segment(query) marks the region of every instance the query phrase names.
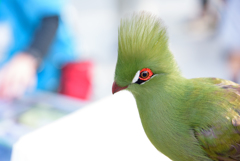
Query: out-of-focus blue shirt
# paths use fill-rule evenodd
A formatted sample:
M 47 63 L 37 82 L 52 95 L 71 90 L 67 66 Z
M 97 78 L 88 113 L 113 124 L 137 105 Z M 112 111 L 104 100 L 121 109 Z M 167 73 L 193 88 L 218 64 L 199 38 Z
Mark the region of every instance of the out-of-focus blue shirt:
M 41 21 L 44 16 L 60 15 L 62 10 L 65 4 L 65 0 L 4 0 L 0 0 L 0 22 L 8 23 L 11 29 L 12 35 L 11 41 L 7 50 L 5 51 L 3 60 L 1 60 L 0 65 L 2 65 L 11 59 L 13 55 L 19 52 L 23 51 L 27 49 L 31 43 L 35 32 L 40 26 Z M 42 62 L 37 75 L 38 79 L 37 86 L 38 89 L 49 90 L 56 90 L 59 84 L 60 70 L 61 66 L 70 61 L 72 61 L 76 58 L 75 53 L 73 41 L 71 36 L 66 26 L 63 22 L 60 17 L 58 30 L 57 31 L 56 36 L 52 44 L 46 57 Z

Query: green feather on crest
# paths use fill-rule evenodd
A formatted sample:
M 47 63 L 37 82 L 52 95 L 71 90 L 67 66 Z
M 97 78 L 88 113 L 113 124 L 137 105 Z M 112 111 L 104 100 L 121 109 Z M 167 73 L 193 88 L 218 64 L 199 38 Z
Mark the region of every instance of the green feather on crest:
M 154 73 L 172 73 L 176 74 L 180 72 L 173 57 L 168 48 L 168 38 L 166 33 L 166 29 L 163 25 L 162 21 L 157 17 L 145 12 L 141 12 L 140 14 L 133 14 L 133 16 L 129 18 L 122 19 L 121 22 L 118 33 L 118 60 L 116 69 L 115 74 L 115 79 L 120 86 L 124 86 L 129 84 L 132 80 L 135 73 L 139 70 L 147 67 L 152 68 Z M 129 69 L 134 69 L 131 74 L 129 73 Z

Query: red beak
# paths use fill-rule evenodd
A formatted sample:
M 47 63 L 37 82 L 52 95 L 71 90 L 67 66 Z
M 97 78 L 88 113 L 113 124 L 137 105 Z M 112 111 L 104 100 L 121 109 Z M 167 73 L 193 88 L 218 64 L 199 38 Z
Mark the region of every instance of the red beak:
M 113 94 L 117 92 L 127 88 L 129 86 L 122 87 L 118 86 L 114 80 L 114 82 L 112 86 L 112 92 Z

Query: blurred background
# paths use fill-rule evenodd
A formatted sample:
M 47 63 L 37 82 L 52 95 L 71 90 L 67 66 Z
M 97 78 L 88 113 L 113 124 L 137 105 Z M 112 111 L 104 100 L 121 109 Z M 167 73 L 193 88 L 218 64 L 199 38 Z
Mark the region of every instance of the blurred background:
M 188 78 L 201 77 L 216 77 L 239 82 L 240 58 L 240 14 L 238 9 L 240 5 L 239 0 L 133 0 L 129 1 L 125 0 L 55 0 L 51 1 L 43 0 L 28 0 L 24 4 L 19 0 L 0 0 L 0 7 L 0 161 L 10 161 L 12 146 L 21 136 L 68 114 L 90 103 L 101 99 L 111 94 L 111 89 L 114 77 L 115 64 L 117 59 L 118 37 L 118 28 L 121 18 L 134 12 L 143 11 L 148 11 L 161 17 L 168 31 L 170 49 L 174 55 L 184 76 Z

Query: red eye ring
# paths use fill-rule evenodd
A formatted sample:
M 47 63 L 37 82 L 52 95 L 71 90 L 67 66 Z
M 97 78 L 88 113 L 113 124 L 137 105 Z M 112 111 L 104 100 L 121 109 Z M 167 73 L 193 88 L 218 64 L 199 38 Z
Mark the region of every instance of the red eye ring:
M 151 78 L 153 74 L 154 73 L 150 70 L 152 69 L 147 68 L 143 68 L 140 72 L 139 79 L 145 81 Z

